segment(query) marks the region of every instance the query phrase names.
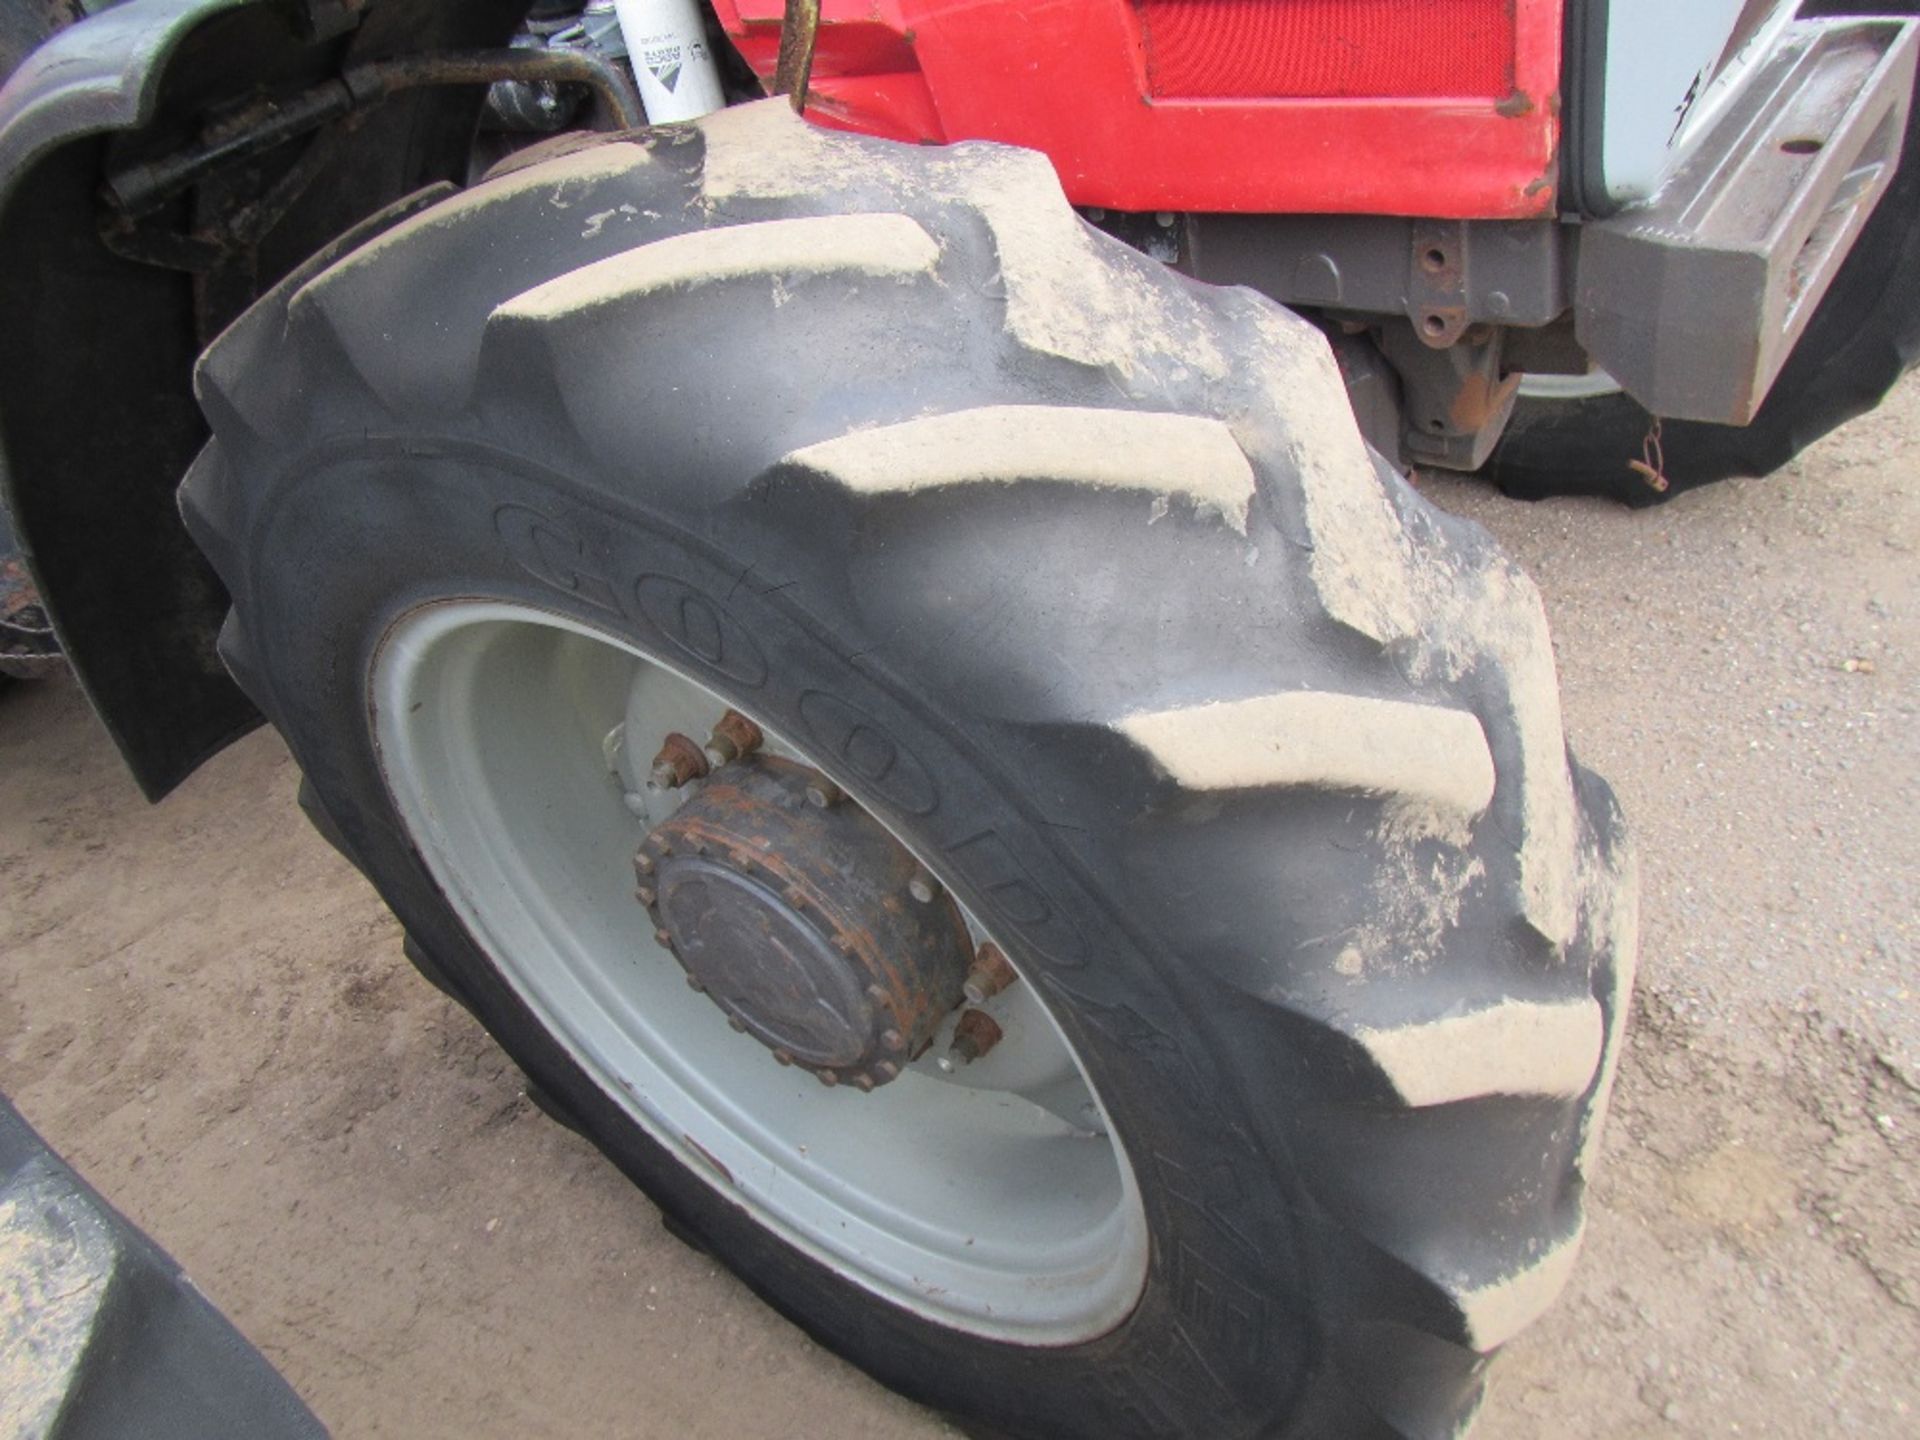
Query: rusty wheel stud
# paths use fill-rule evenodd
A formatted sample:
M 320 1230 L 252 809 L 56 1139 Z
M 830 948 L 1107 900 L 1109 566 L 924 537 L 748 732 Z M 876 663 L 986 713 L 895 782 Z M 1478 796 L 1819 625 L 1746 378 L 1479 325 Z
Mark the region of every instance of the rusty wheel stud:
M 735 1015 L 728 1015 L 728 1023 L 731 1029 L 739 1033 L 744 1033 L 747 1027 L 744 1021 L 739 1017 Z
M 755 723 L 735 710 L 729 709 L 713 727 L 704 750 L 705 758 L 715 767 L 727 764 L 751 754 L 760 747 L 764 739 L 763 733 Z
M 834 782 L 823 775 L 817 775 L 806 784 L 805 793 L 807 801 L 816 808 L 827 809 L 839 804 L 845 797 L 845 792 Z
M 653 857 L 644 851 L 636 853 L 633 863 L 636 875 L 643 880 L 652 875 L 655 869 L 656 863 Z
M 999 1043 L 1003 1035 L 1002 1029 L 992 1017 L 982 1010 L 968 1009 L 959 1019 L 948 1052 L 936 1062 L 943 1071 L 950 1073 L 985 1056 Z
M 636 887 L 634 894 L 636 899 L 641 905 L 651 907 L 656 899 L 656 891 L 649 885 L 644 884 Z
M 917 903 L 930 904 L 941 894 L 941 887 L 937 879 L 923 866 L 918 866 L 908 883 L 908 892 Z
M 998 946 L 990 941 L 981 945 L 963 983 L 963 995 L 970 1004 L 977 1005 L 1002 992 L 1018 980 L 1018 976 Z
M 685 735 L 675 732 L 668 735 L 652 763 L 647 784 L 654 790 L 675 790 L 696 779 L 703 778 L 709 771 L 708 760 L 703 751 Z
M 838 1085 L 840 1077 L 836 1071 L 829 1069 L 816 1072 L 816 1077 L 822 1085 L 831 1088 Z

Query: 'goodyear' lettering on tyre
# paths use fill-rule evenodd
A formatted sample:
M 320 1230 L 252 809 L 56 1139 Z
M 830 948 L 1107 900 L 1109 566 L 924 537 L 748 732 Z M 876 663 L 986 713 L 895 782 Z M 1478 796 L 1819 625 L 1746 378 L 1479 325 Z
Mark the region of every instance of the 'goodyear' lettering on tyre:
M 703 668 L 750 690 L 764 686 L 768 673 L 765 657 L 739 620 L 721 603 L 680 578 L 644 571 L 626 580 L 615 565 L 599 560 L 585 539 L 569 523 L 524 505 L 509 503 L 495 509 L 492 525 L 507 552 L 523 571 L 560 593 L 638 624 L 649 626 L 674 649 Z
M 586 543 L 561 522 L 526 506 L 504 503 L 494 511 L 493 525 L 506 550 L 524 571 L 553 588 L 611 614 L 622 613 L 612 586 L 588 560 Z
M 679 579 L 650 573 L 634 582 L 633 593 L 640 610 L 670 643 L 682 652 L 741 685 L 758 689 L 767 679 L 767 665 L 758 647 L 726 608 Z
M 939 793 L 927 768 L 886 731 L 874 716 L 820 690 L 808 690 L 801 695 L 798 707 L 809 736 L 824 753 L 838 758 L 852 774 L 872 787 L 880 796 L 906 813 L 928 815 L 938 807 Z

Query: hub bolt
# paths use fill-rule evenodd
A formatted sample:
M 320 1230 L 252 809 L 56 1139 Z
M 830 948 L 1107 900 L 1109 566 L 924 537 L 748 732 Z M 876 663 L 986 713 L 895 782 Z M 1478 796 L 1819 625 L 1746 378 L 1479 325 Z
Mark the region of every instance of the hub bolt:
M 808 802 L 816 808 L 826 809 L 834 807 L 845 798 L 845 792 L 834 782 L 823 775 L 817 775 L 806 784 L 805 793 Z
M 729 709 L 713 727 L 704 754 L 711 764 L 717 767 L 745 757 L 759 748 L 765 739 L 763 733 L 755 723 L 735 710 Z
M 707 756 L 685 735 L 675 732 L 667 736 L 650 769 L 648 786 L 657 790 L 675 790 L 709 773 Z
M 923 904 L 931 904 L 941 893 L 940 884 L 931 873 L 922 866 L 917 867 L 908 884 L 909 893 L 916 902 Z
M 963 995 L 970 1004 L 977 1005 L 1002 992 L 1018 980 L 1018 976 L 998 946 L 990 941 L 981 945 L 963 983 Z
M 959 1018 L 948 1053 L 936 1062 L 942 1070 L 950 1073 L 985 1056 L 1000 1042 L 1004 1034 L 998 1023 L 984 1011 L 970 1008 Z

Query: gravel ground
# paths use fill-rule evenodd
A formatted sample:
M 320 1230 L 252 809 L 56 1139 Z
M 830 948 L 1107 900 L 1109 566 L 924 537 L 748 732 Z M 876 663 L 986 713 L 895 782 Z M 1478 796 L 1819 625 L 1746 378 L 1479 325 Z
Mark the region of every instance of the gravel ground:
M 1497 1365 L 1481 1438 L 1915 1434 L 1920 1344 L 1920 1024 L 1914 1001 L 1920 813 L 1916 800 L 1920 384 L 1912 385 L 1773 480 L 1719 486 L 1644 514 L 1573 501 L 1521 507 L 1463 481 L 1430 481 L 1433 499 L 1485 522 L 1541 580 L 1556 626 L 1570 729 L 1584 759 L 1611 777 L 1637 826 L 1647 878 L 1641 988 L 1583 1266 L 1563 1304 Z M 343 1437 L 599 1433 L 750 1440 L 807 1431 L 901 1440 L 954 1433 L 832 1358 L 661 1229 L 655 1212 L 583 1144 L 531 1109 L 516 1073 L 473 1023 L 403 965 L 396 929 L 366 886 L 310 832 L 293 807 L 294 769 L 276 738 L 261 733 L 222 755 L 162 807 L 144 806 L 69 683 L 15 689 L 0 708 L 0 1088 L 105 1194 L 174 1253 Z

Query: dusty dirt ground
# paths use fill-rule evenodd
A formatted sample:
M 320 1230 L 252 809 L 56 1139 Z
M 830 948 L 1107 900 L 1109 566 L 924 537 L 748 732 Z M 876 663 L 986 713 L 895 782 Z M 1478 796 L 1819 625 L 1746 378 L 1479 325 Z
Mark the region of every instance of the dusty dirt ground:
M 1570 731 L 1585 760 L 1611 777 L 1637 826 L 1647 875 L 1640 993 L 1584 1262 L 1565 1302 L 1497 1364 L 1481 1440 L 1551 1437 L 1913 1435 L 1920 1402 L 1920 1013 L 1915 1005 L 1920 831 L 1915 713 L 1920 697 L 1920 383 L 1771 480 L 1718 487 L 1645 514 L 1574 501 L 1521 507 L 1459 481 L 1430 482 L 1433 498 L 1487 523 L 1540 579 L 1556 624 Z M 259 734 L 222 756 L 160 808 L 143 804 L 67 682 L 13 691 L 0 706 L 0 1087 L 103 1192 L 168 1247 L 342 1437 L 594 1434 L 752 1439 L 804 1432 L 906 1440 L 954 1433 L 826 1354 L 661 1229 L 653 1209 L 583 1144 L 530 1107 L 516 1072 L 468 1018 L 415 977 L 374 894 L 308 830 L 293 805 L 294 769 L 274 736 Z

